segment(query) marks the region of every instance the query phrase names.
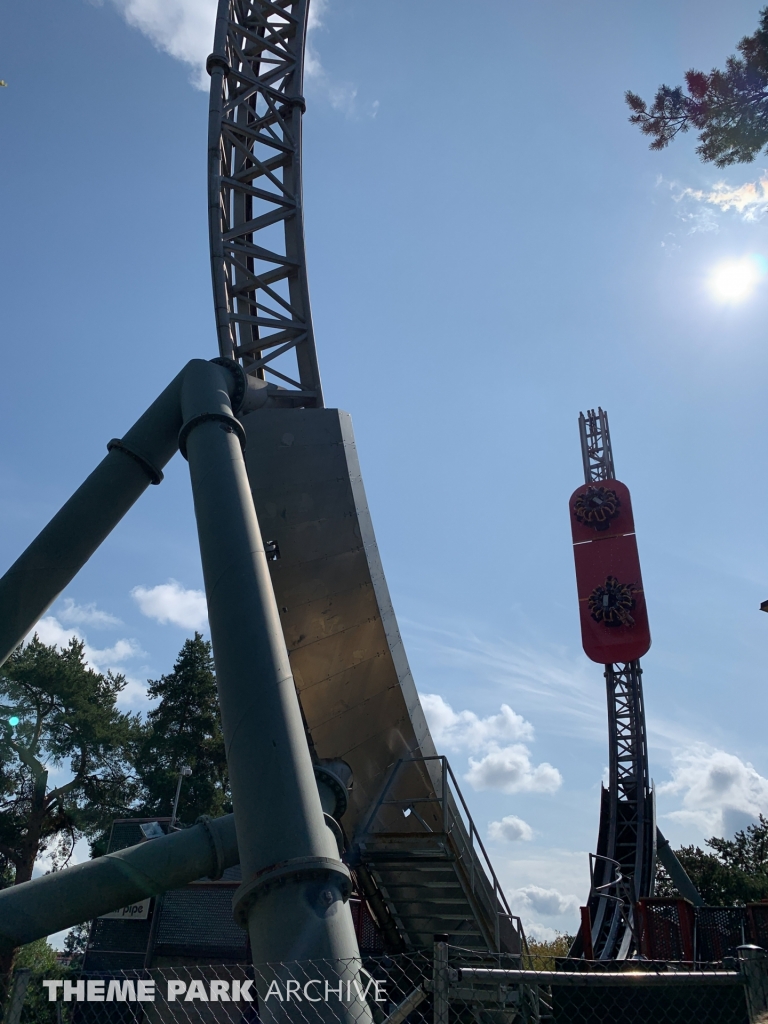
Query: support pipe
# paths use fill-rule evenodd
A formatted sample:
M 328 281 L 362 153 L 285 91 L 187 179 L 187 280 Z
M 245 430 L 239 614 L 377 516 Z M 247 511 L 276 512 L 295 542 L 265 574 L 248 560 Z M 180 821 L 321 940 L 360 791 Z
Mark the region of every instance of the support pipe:
M 64 869 L 0 891 L 0 952 L 11 949 L 204 877 L 219 877 L 223 870 L 236 864 L 239 858 L 233 813 L 159 838 Z
M 122 440 L 111 442 L 109 454 L 0 581 L 0 663 L 5 660 L 144 490 L 161 479 L 161 471 L 178 446 L 189 461 L 237 835 L 244 881 L 235 899 L 235 918 L 248 927 L 255 964 L 305 960 L 326 961 L 325 974 L 330 984 L 356 981 L 361 963 L 349 906 L 350 874 L 339 859 L 334 836 L 325 823 L 243 458 L 244 430 L 234 414 L 249 398 L 246 378 L 236 363 L 191 361 Z M 339 1009 L 325 1001 L 314 1006 L 316 1021 L 369 1023 L 368 1007 L 354 997 Z M 32 882 L 8 893 L 26 917 Z M 49 903 L 41 935 L 57 930 Z M 79 902 L 77 920 L 103 912 Z M 290 967 L 275 967 L 275 980 L 289 981 Z M 196 868 L 191 876 L 184 867 L 178 884 L 205 873 Z M 117 905 L 136 899 L 126 890 Z M 145 850 L 151 862 L 157 840 Z M 153 891 L 177 884 L 172 877 Z M 153 890 L 135 889 L 139 899 Z M 12 928 L 23 930 L 18 918 Z
M 262 998 L 272 978 L 283 988 L 292 975 L 288 961 L 317 960 L 318 977 L 335 987 L 342 981 L 356 981 L 361 964 L 349 905 L 350 875 L 339 859 L 334 837 L 325 823 L 263 545 L 243 458 L 244 430 L 232 413 L 225 370 L 211 363 L 193 361 L 185 372 L 181 398 L 184 423 L 179 436 L 180 449 L 189 462 L 225 743 L 244 882 L 234 898 L 235 917 L 248 928 L 254 963 L 271 963 L 271 972 L 261 971 Z M 338 1005 L 323 1001 L 312 1006 L 315 1020 L 370 1022 L 370 1013 L 351 985 L 352 1001 Z M 262 1007 L 269 1017 L 269 1002 Z
M 109 453 L 0 580 L 0 666 L 5 661 L 150 484 L 160 484 L 163 468 L 177 450 L 177 436 L 181 426 L 180 399 L 181 382 L 186 371 L 182 371 L 123 437 L 109 442 Z

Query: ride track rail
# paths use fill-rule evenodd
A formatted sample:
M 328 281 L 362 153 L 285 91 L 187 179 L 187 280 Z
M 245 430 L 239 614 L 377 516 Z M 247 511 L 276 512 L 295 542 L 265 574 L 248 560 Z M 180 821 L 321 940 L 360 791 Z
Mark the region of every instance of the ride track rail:
M 304 244 L 301 161 L 304 56 L 309 0 L 219 0 L 213 50 L 206 64 L 211 77 L 208 154 L 209 224 L 214 299 L 220 356 L 240 361 L 247 374 L 269 381 L 270 404 L 291 407 L 324 407 L 311 315 Z
M 594 957 L 600 960 L 625 959 L 637 945 L 631 927 L 632 907 L 639 899 L 653 894 L 656 863 L 656 832 L 654 794 L 650 781 L 641 665 L 639 660 L 605 666 L 609 746 L 609 785 L 602 793 L 596 862 L 589 899 Z M 599 409 L 580 416 L 579 423 L 586 484 L 616 479 L 607 414 Z M 581 930 L 571 950 L 571 956 L 580 956 L 585 949 Z

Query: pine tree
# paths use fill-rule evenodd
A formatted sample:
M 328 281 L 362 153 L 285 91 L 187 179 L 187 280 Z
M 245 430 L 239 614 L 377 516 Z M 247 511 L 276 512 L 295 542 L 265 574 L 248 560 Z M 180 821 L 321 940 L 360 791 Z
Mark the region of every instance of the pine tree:
M 66 864 L 79 837 L 98 835 L 115 816 L 125 813 L 135 795 L 134 778 L 130 762 L 131 750 L 140 729 L 139 717 L 119 712 L 116 701 L 126 682 L 120 675 L 98 673 L 85 664 L 83 643 L 73 639 L 64 650 L 45 645 L 36 637 L 13 653 L 0 672 L 0 863 L 5 883 L 17 884 L 31 879 L 36 859 L 46 851 L 57 868 Z M 13 953 L 0 955 L 0 975 L 9 971 Z
M 185 641 L 171 674 L 149 682 L 148 696 L 160 701 L 147 715 L 144 736 L 138 751 L 136 765 L 142 788 L 142 813 L 149 815 L 170 815 L 181 766 L 188 765 L 192 770 L 191 776 L 183 781 L 177 815 L 180 823 L 191 824 L 202 814 L 216 816 L 231 810 L 225 751 L 220 722 L 215 674 L 210 642 L 204 640 L 200 633 Z
M 77 839 L 94 834 L 131 803 L 133 778 L 130 762 L 131 745 L 139 729 L 138 717 L 120 712 L 115 703 L 126 682 L 123 676 L 97 673 L 84 663 L 83 643 L 73 639 L 64 650 L 45 645 L 36 637 L 13 654 L 0 673 L 0 854 L 12 871 L 14 885 L 31 878 L 37 856 L 48 851 L 57 866 L 66 862 Z M 62 781 L 51 782 L 50 769 L 63 769 Z
M 625 98 L 632 111 L 630 122 L 639 126 L 641 131 L 652 138 L 651 150 L 662 150 L 679 134 L 694 128 L 699 132 L 699 145 L 696 151 L 704 162 L 712 162 L 719 167 L 752 161 L 768 143 L 768 6 L 760 12 L 758 29 L 753 35 L 742 38 L 737 47 L 741 55 L 728 57 L 724 72 L 714 68 L 709 74 L 694 70 L 685 73 L 687 93 L 683 87 L 660 86 L 650 107 L 635 93 L 628 91 Z

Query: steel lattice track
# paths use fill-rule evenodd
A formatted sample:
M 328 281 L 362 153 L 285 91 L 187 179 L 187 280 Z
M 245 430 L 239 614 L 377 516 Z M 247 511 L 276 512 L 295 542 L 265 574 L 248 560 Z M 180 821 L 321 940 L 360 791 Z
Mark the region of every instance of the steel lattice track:
M 322 407 L 323 400 L 311 318 L 303 232 L 301 156 L 302 83 L 308 0 L 219 0 L 214 47 L 207 65 L 212 79 L 209 126 L 209 224 L 214 297 L 220 355 L 241 361 L 247 373 L 269 381 L 273 405 Z
M 640 660 L 627 663 L 605 665 L 609 744 L 609 785 L 602 795 L 595 874 L 589 900 L 594 954 L 597 959 L 626 958 L 633 950 L 633 937 L 618 897 L 623 898 L 625 908 L 642 897 L 653 895 L 656 860 L 656 832 L 654 798 L 649 776 L 645 715 Z M 615 473 L 607 414 L 601 409 L 580 417 L 580 431 L 586 483 L 615 479 Z M 573 955 L 580 955 L 583 949 L 580 934 L 572 950 Z M 624 882 L 617 884 L 617 869 L 614 861 Z

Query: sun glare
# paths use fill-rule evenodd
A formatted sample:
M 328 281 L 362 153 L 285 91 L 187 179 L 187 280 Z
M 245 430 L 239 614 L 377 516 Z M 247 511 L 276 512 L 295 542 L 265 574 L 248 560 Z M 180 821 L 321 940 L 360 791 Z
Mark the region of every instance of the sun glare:
M 722 302 L 737 303 L 749 297 L 760 278 L 765 271 L 765 260 L 759 256 L 749 256 L 743 259 L 724 262 L 715 267 L 709 279 L 710 288 L 714 296 Z

